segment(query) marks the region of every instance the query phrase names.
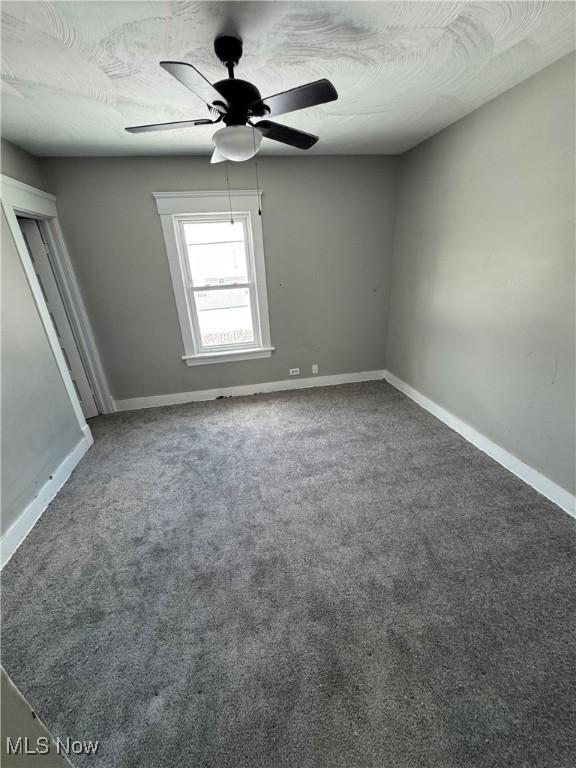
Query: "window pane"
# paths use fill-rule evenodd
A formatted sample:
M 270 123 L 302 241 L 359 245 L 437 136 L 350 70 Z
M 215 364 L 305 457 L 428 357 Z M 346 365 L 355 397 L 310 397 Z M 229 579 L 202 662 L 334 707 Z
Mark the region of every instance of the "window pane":
M 248 282 L 246 254 L 244 241 L 238 242 L 229 242 L 205 244 L 187 245 L 188 255 L 193 283 L 194 287 L 206 285 L 212 286 Z
M 254 341 L 254 332 L 252 322 L 250 294 L 248 288 L 209 291 L 195 291 L 196 307 L 202 345 L 206 347 L 250 343 Z
M 211 222 L 184 222 L 184 227 L 185 239 L 187 244 L 194 244 L 237 241 L 244 241 L 244 227 L 242 221 L 236 221 L 232 223 L 228 220 L 227 221 Z
M 184 222 L 183 228 L 193 285 L 196 287 L 204 285 L 221 285 L 248 282 L 248 276 L 244 225 L 241 220 L 230 224 L 230 220 L 209 222 Z

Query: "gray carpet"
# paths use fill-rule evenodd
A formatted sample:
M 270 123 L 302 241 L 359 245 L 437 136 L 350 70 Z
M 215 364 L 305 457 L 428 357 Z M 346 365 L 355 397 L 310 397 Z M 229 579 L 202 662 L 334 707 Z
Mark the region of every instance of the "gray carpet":
M 99 756 L 75 760 L 78 765 L 121 768 L 416 768 L 574 768 L 575 764 L 576 540 L 575 521 L 385 383 L 377 382 L 170 407 L 97 418 L 91 423 L 96 443 L 6 569 L 3 578 L 3 661 L 9 673 L 56 735 L 101 740 Z

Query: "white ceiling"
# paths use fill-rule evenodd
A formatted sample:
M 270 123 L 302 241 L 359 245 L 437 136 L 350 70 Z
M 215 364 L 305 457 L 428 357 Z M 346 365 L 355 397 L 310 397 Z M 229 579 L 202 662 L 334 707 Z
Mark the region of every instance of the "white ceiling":
M 37 155 L 209 154 L 212 125 L 155 134 L 129 135 L 122 129 L 127 125 L 208 117 L 204 104 L 157 65 L 161 59 L 184 60 L 198 66 L 212 82 L 226 76 L 212 50 L 213 39 L 219 33 L 239 33 L 244 41 L 244 53 L 237 76 L 254 82 L 264 96 L 322 77 L 330 78 L 339 92 L 339 101 L 275 119 L 321 136 L 313 154 L 398 153 L 408 149 L 574 49 L 574 2 L 432 2 L 163 2 L 108 2 L 2 2 L 2 135 Z M 273 154 L 299 153 L 280 144 L 265 141 L 261 152 Z

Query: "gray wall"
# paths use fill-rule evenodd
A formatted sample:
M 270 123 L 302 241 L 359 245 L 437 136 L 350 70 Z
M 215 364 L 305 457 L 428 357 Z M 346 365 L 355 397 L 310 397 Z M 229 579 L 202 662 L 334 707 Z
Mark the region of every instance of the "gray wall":
M 2 211 L 2 269 L 1 273 L 2 323 L 2 355 L 1 359 L 2 377 L 2 513 L 0 532 L 2 536 L 83 436 L 68 397 L 23 270 L 14 242 Z M 43 176 L 34 158 L 8 142 L 2 141 L 2 173 L 37 187 L 44 186 Z
M 2 360 L 2 505 L 1 534 L 5 532 L 48 480 L 51 474 L 81 439 L 82 434 L 59 372 L 19 258 L 15 245 L 2 210 Z
M 310 376 L 312 363 L 319 363 L 321 374 L 381 369 L 384 364 L 383 332 L 386 319 L 394 195 L 395 159 L 380 157 L 262 158 L 259 165 L 263 199 L 263 222 L 272 340 L 276 350 L 269 359 L 188 368 L 181 360 L 183 349 L 161 227 L 152 192 L 161 191 L 226 189 L 225 165 L 210 166 L 207 158 L 172 158 L 44 159 L 41 166 L 57 199 L 62 224 L 113 394 L 118 399 L 286 379 L 290 367 L 301 367 L 303 376 Z M 253 163 L 230 164 L 231 187 L 255 188 Z
M 390 371 L 568 490 L 574 491 L 574 113 L 574 58 L 573 54 L 532 77 L 403 156 L 400 167 L 391 297 L 387 337 L 387 366 Z
M 16 179 L 29 185 L 43 190 L 47 189 L 45 180 L 37 161 L 35 158 L 19 147 L 4 139 L 1 139 L 0 154 L 0 170 L 2 174 Z

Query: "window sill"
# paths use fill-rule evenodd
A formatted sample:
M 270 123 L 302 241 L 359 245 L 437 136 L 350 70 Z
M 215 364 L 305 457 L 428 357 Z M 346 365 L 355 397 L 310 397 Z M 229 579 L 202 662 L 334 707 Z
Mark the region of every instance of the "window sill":
M 187 366 L 192 366 L 241 361 L 270 357 L 275 348 L 273 347 L 262 347 L 253 349 L 233 350 L 225 352 L 206 353 L 190 356 L 186 355 L 182 357 Z

